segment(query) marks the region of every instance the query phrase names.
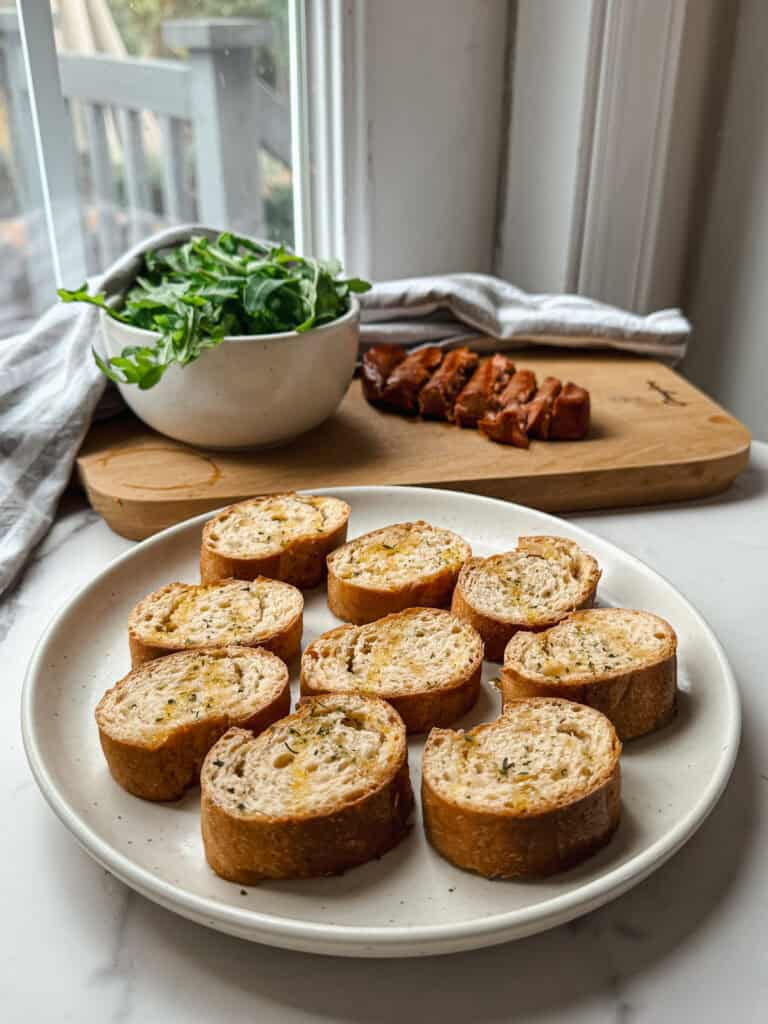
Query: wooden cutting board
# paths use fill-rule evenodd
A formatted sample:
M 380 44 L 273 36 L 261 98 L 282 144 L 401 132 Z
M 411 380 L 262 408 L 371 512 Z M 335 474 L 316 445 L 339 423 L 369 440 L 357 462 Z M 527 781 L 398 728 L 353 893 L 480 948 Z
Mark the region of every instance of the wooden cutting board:
M 326 486 L 372 484 L 426 485 L 467 491 L 507 499 L 552 512 L 658 503 L 709 495 L 725 489 L 747 463 L 751 436 L 745 427 L 671 369 L 647 359 L 613 353 L 524 352 L 518 357 L 520 366 L 580 383 L 591 391 L 593 416 L 590 436 L 581 442 L 533 442 L 527 451 L 494 444 L 474 430 L 463 430 L 447 424 L 406 419 L 372 409 L 362 397 L 359 381 L 354 380 L 337 414 L 323 425 L 285 447 L 263 451 L 225 453 L 198 450 L 161 436 L 127 414 L 93 426 L 77 460 L 78 472 L 92 505 L 118 534 L 139 540 L 180 520 L 253 494 Z

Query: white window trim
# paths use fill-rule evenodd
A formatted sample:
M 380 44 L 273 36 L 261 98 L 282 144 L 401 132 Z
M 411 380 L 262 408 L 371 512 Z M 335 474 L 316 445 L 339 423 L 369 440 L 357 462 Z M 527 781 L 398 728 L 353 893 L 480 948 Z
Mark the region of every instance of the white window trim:
M 291 44 L 291 78 L 292 158 L 294 173 L 294 233 L 297 251 L 310 252 L 322 258 L 337 258 L 360 275 L 370 274 L 371 265 L 369 219 L 371 206 L 367 168 L 367 106 L 365 49 L 367 0 L 289 0 Z
M 597 296 L 627 308 L 646 312 L 654 302 L 653 271 L 659 252 L 661 216 L 688 217 L 684 196 L 676 196 L 674 206 L 666 188 L 676 93 L 686 71 L 681 62 L 688 0 L 676 0 L 662 4 L 638 4 L 629 0 L 608 0 L 603 30 L 598 95 L 594 123 L 577 284 L 579 292 Z
M 577 0 L 568 7 L 570 22 L 564 19 L 560 0 L 518 0 L 505 200 L 496 272 L 530 290 L 578 292 L 642 312 L 679 303 L 686 254 L 693 188 L 701 137 L 707 77 L 709 72 L 716 0 L 652 0 Z M 542 89 L 542 82 L 551 83 L 544 114 L 524 101 L 527 94 Z M 558 210 L 557 216 L 531 215 L 531 210 Z
M 292 134 L 296 244 L 299 250 L 341 259 L 351 273 L 377 278 L 452 270 L 492 270 L 494 225 L 501 225 L 496 271 L 523 287 L 540 291 L 579 291 L 640 311 L 676 302 L 679 293 L 697 151 L 697 130 L 708 69 L 708 31 L 716 1 L 568 0 L 519 0 L 513 9 L 503 0 L 473 6 L 460 0 L 377 0 L 289 0 L 291 32 Z M 54 252 L 72 249 L 78 206 L 73 163 L 63 151 L 72 142 L 62 130 L 64 105 L 54 79 L 35 68 L 55 66 L 48 5 L 20 0 L 27 60 L 33 83 L 44 83 L 33 97 L 36 136 L 46 197 L 46 218 Z M 517 11 L 509 124 L 502 123 L 507 10 Z M 503 209 L 496 201 L 503 136 L 509 127 Z M 420 102 L 407 105 L 417 89 Z
M 341 259 L 350 273 L 375 279 L 452 271 L 491 272 L 496 228 L 497 189 L 504 129 L 502 117 L 509 0 L 487 0 L 481 5 L 461 0 L 353 0 L 288 0 L 292 38 L 291 56 L 292 106 L 291 149 L 294 166 L 295 244 L 300 251 Z M 50 239 L 57 255 L 82 236 L 75 223 L 79 209 L 74 162 L 64 148 L 71 145 L 60 91 L 49 8 L 35 0 L 19 0 L 34 30 L 30 35 L 31 73 L 51 95 L 37 102 L 42 163 L 48 183 Z M 68 284 L 75 276 L 72 267 L 85 261 L 66 257 Z
M 83 281 L 86 277 L 85 249 L 80 218 L 80 208 L 68 112 L 61 91 L 50 3 L 42 3 L 37 0 L 17 0 L 18 21 L 30 100 L 30 106 L 45 220 L 49 241 L 52 269 L 57 288 L 65 283 L 62 271 L 62 262 L 67 266 L 67 280 Z
M 507 131 L 507 155 L 501 201 L 499 247 L 496 256 L 496 272 L 502 277 L 529 291 L 576 291 L 598 80 L 606 0 L 519 0 L 516 4 Z
M 471 4 L 461 0 L 313 0 L 290 0 L 292 32 L 304 41 L 304 51 L 293 70 L 294 159 L 302 155 L 307 169 L 295 193 L 296 246 L 322 257 L 339 257 L 350 272 L 374 279 L 463 270 L 491 272 L 496 228 L 497 187 L 504 128 L 502 116 L 509 0 Z

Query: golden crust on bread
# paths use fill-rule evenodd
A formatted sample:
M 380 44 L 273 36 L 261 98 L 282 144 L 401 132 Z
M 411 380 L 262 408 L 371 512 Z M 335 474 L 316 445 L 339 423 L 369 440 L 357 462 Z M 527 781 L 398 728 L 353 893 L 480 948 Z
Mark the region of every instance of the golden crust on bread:
M 478 630 L 483 639 L 488 660 L 501 661 L 507 643 L 517 630 L 534 630 L 548 628 L 577 608 L 587 607 L 593 603 L 601 572 L 594 558 L 569 539 L 555 536 L 522 536 L 514 550 L 484 558 L 472 558 L 463 567 L 454 592 L 451 611 Z
M 201 581 L 205 583 L 230 578 L 250 580 L 260 576 L 281 580 L 303 589 L 319 585 L 325 576 L 327 555 L 345 541 L 350 510 L 348 504 L 335 497 L 303 495 L 290 492 L 255 498 L 229 506 L 207 522 L 203 530 L 200 558 Z
M 483 644 L 476 631 L 444 610 L 429 608 L 411 608 L 385 617 L 363 626 L 345 625 L 325 633 L 310 644 L 302 655 L 301 690 L 306 695 L 331 692 L 352 692 L 365 693 L 387 700 L 400 714 L 409 733 L 426 731 L 433 726 L 450 724 L 473 707 L 479 693 L 483 658 Z
M 251 581 L 224 580 L 209 584 L 170 583 L 142 599 L 130 613 L 128 625 L 130 653 L 134 667 L 148 660 L 191 647 L 260 646 L 270 650 L 285 661 L 290 661 L 299 653 L 303 618 L 303 597 L 295 587 L 279 581 L 259 577 Z
M 546 876 L 565 869 L 585 859 L 611 839 L 620 819 L 620 743 L 610 722 L 596 710 L 555 698 L 535 698 L 508 703 L 499 719 L 465 732 L 434 728 L 429 735 L 423 755 L 422 800 L 425 829 L 432 846 L 454 865 L 491 878 L 520 878 Z
M 409 607 L 448 607 L 460 568 L 471 554 L 470 546 L 454 532 L 419 521 L 391 525 L 356 538 L 334 551 L 328 558 L 328 605 L 337 618 L 360 625 Z
M 506 648 L 501 676 L 501 690 L 504 701 L 531 696 L 552 696 L 563 697 L 597 708 L 612 721 L 620 738 L 626 740 L 646 734 L 667 724 L 675 714 L 677 691 L 676 651 L 677 639 L 673 628 L 663 619 L 648 612 L 614 608 L 599 608 L 576 612 L 543 633 L 516 633 Z
M 230 647 L 180 652 L 147 662 L 129 673 L 104 694 L 95 711 L 101 745 L 113 778 L 127 791 L 149 800 L 172 800 L 180 797 L 185 789 L 197 782 L 202 761 L 210 748 L 230 726 L 239 726 L 257 733 L 288 713 L 290 705 L 289 673 L 284 663 L 276 656 L 260 648 Z
M 244 730 L 232 729 L 210 750 L 202 770 L 202 828 L 206 858 L 216 874 L 247 885 L 264 878 L 304 878 L 336 874 L 385 853 L 404 837 L 413 803 L 408 771 L 405 729 L 397 714 L 385 701 L 353 694 L 333 695 L 304 699 L 294 714 L 275 724 L 256 738 Z

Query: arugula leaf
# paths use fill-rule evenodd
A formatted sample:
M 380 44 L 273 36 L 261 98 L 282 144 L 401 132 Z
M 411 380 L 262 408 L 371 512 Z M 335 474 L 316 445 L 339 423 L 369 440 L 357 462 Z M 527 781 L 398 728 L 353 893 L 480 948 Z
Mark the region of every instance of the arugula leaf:
M 103 293 L 90 294 L 86 283 L 76 290 L 58 289 L 62 302 L 86 302 L 103 309 L 114 319 L 158 334 L 153 345 L 126 347 L 119 356 L 105 360 L 92 350 L 98 368 L 112 381 L 151 389 L 171 364 L 184 366 L 200 357 L 201 353 L 220 344 L 224 336 L 308 331 L 313 326 L 335 320 L 349 310 L 349 294 L 367 291 L 371 284 L 358 278 L 341 279 L 342 266 L 337 260 L 319 261 L 292 253 L 282 245 L 268 247 L 225 231 L 214 241 L 196 236 L 174 247 L 144 253 L 143 271 L 123 297 L 121 308 L 112 308 Z
M 345 282 L 349 290 L 356 293 L 363 293 L 367 291 L 371 288 L 371 284 L 363 279 L 357 278 L 351 278 Z
M 248 280 L 243 291 L 243 305 L 247 312 L 255 318 L 268 306 L 268 301 L 280 288 L 293 288 L 299 279 L 294 277 L 284 278 L 272 278 L 253 275 Z
M 69 290 L 62 288 L 57 289 L 57 293 L 62 302 L 83 302 L 91 304 L 104 309 L 111 317 L 121 322 L 130 323 L 131 321 L 127 316 L 107 305 L 105 293 L 98 293 L 92 296 L 88 291 L 87 281 L 78 289 L 74 290 Z

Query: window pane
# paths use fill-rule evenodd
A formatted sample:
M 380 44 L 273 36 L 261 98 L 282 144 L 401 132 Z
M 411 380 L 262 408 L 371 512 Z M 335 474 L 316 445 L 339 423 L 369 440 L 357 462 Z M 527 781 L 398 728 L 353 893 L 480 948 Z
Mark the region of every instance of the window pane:
M 293 243 L 288 66 L 287 0 L 94 0 L 84 5 L 52 0 L 62 90 L 70 112 L 89 273 L 102 268 L 133 242 L 167 224 L 197 221 Z
M 49 305 L 55 293 L 55 282 L 43 206 L 38 163 L 30 121 L 30 109 L 16 15 L 12 2 L 0 0 L 0 267 L 0 339 L 21 331 Z

